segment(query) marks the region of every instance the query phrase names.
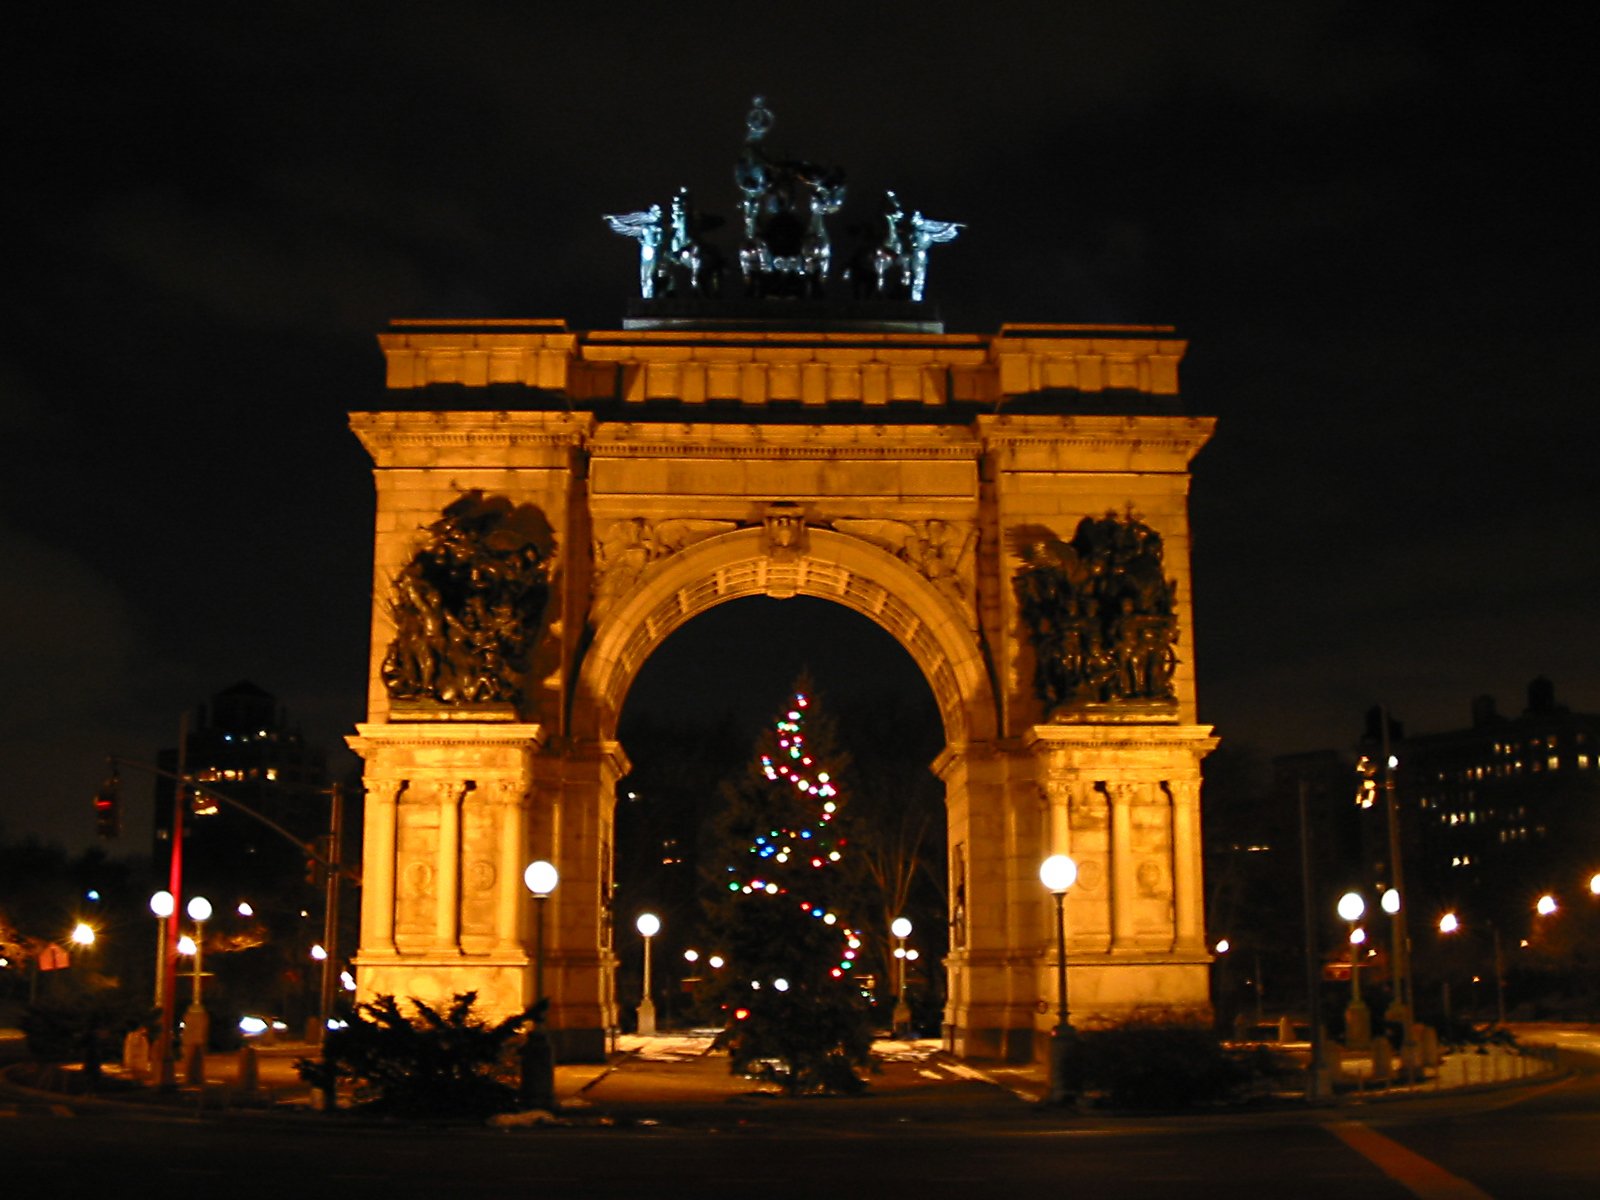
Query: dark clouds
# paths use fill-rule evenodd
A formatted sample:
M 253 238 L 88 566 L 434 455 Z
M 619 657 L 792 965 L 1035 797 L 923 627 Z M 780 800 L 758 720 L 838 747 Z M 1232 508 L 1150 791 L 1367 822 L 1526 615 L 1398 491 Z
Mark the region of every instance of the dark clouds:
M 36 9 L 14 19 L 8 80 L 8 311 L 0 353 L 0 554 L 4 554 L 0 824 L 75 839 L 88 835 L 87 799 L 106 749 L 143 753 L 169 737 L 179 708 L 243 677 L 270 688 L 327 743 L 361 717 L 370 560 L 370 480 L 343 413 L 383 401 L 374 333 L 392 316 L 564 316 L 580 327 L 614 323 L 633 269 L 630 248 L 604 231 L 597 214 L 661 201 L 680 183 L 726 212 L 745 109 L 759 91 L 777 111 L 776 146 L 847 167 L 857 205 L 891 184 L 931 215 L 970 222 L 961 242 L 936 257 L 931 284 L 951 328 L 993 329 L 1001 320 L 1173 322 L 1193 343 L 1183 379 L 1192 406 L 1222 421 L 1196 468 L 1194 511 L 1202 711 L 1224 734 L 1275 751 L 1347 740 L 1364 706 L 1382 698 L 1417 728 L 1458 722 L 1472 693 L 1496 690 L 1509 710 L 1533 673 L 1548 672 L 1574 706 L 1600 707 L 1594 625 L 1600 556 L 1593 468 L 1594 236 L 1584 179 L 1594 116 L 1580 30 L 1543 8 L 1480 22 L 1445 4 L 1134 3 L 571 6 L 368 4 L 123 8 L 70 17 Z

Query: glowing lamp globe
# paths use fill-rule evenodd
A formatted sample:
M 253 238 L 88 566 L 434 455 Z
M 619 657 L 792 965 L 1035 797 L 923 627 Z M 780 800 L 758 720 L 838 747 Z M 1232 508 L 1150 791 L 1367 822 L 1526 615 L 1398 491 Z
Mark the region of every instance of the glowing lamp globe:
M 1395 889 L 1388 889 L 1383 893 L 1380 903 L 1384 912 L 1391 915 L 1397 914 L 1401 906 L 1401 898 L 1399 892 Z
M 1439 918 L 1438 928 L 1441 933 L 1448 934 L 1456 932 L 1459 927 L 1459 920 L 1455 912 L 1447 912 Z
M 211 918 L 213 911 L 213 907 L 210 901 L 202 896 L 194 896 L 188 903 L 186 911 L 191 919 L 197 922 L 203 922 Z
M 643 913 L 636 919 L 636 928 L 641 935 L 647 938 L 653 937 L 660 931 L 661 923 L 658 917 L 651 913 Z
M 1365 903 L 1361 896 L 1353 892 L 1348 892 L 1339 898 L 1337 905 L 1338 915 L 1344 920 L 1353 922 L 1360 919 L 1365 910 Z
M 913 927 L 911 922 L 906 917 L 901 917 L 894 920 L 891 925 L 890 930 L 893 936 L 897 938 L 904 938 L 910 935 Z
M 1057 894 L 1065 893 L 1075 883 L 1078 873 L 1078 866 L 1071 857 L 1064 855 L 1052 855 L 1043 862 L 1040 868 L 1040 880 L 1048 890 Z
M 524 873 L 524 882 L 530 892 L 539 897 L 548 896 L 557 886 L 559 879 L 557 870 L 549 861 L 539 860 L 529 864 Z
M 150 910 L 155 917 L 162 919 L 170 918 L 176 904 L 170 891 L 162 890 L 152 894 L 149 903 Z

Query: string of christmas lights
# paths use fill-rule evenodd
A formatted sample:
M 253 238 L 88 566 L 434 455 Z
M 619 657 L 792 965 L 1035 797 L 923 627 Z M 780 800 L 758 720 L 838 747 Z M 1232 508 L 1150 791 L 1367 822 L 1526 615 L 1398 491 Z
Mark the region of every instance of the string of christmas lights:
M 781 825 L 755 837 L 747 852 L 756 860 L 742 872 L 730 864 L 729 892 L 781 896 L 792 894 L 780 877 L 790 874 L 790 864 L 805 864 L 818 871 L 840 862 L 848 839 L 835 836 L 830 825 L 838 811 L 837 792 L 829 772 L 817 768 L 807 749 L 803 723 L 809 700 L 803 692 L 794 694 L 792 707 L 775 722 L 778 755 L 761 754 L 761 769 L 770 782 L 791 782 L 799 793 L 817 800 L 812 820 L 794 827 Z M 840 915 L 822 904 L 802 899 L 798 906 L 811 917 L 840 930 L 842 951 L 830 974 L 840 980 L 853 969 L 862 944 L 858 931 L 840 923 Z M 763 862 L 784 870 L 762 870 Z

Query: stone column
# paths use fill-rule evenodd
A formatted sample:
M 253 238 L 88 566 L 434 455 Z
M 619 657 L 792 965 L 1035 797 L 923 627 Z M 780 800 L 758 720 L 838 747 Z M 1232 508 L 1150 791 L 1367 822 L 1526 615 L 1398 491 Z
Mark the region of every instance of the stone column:
M 1133 846 L 1132 807 L 1135 797 L 1135 785 L 1123 783 L 1107 783 L 1111 813 L 1111 862 L 1112 952 L 1135 950 L 1133 904 L 1137 891 L 1136 863 Z
M 399 780 L 369 782 L 365 806 L 363 843 L 360 954 L 392 954 L 394 950 L 395 853 L 396 841 L 396 803 L 405 783 Z
M 1201 845 L 1199 813 L 1199 784 L 1196 779 L 1169 781 L 1168 788 L 1172 803 L 1172 869 L 1175 915 L 1175 949 L 1186 952 L 1204 951 L 1203 898 L 1200 860 L 1185 848 Z
M 499 889 L 496 923 L 497 953 L 510 953 L 519 946 L 523 935 L 520 918 L 526 898 L 522 877 L 527 863 L 537 857 L 528 852 L 525 817 L 528 798 L 525 786 L 507 782 L 499 785 L 501 790 L 497 807 L 499 819 L 499 873 L 502 878 L 515 881 L 515 885 Z
M 444 954 L 458 949 L 460 889 L 460 832 L 462 803 L 472 784 L 457 784 L 452 781 L 441 784 L 438 790 L 438 844 L 435 868 L 435 949 Z

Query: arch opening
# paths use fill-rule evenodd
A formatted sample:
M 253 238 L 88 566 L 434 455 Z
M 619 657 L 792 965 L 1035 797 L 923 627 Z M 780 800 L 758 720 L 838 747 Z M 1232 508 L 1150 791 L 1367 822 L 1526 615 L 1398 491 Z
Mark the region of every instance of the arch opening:
M 628 1028 L 641 996 L 644 946 L 634 921 L 645 910 L 661 915 L 662 931 L 654 937 L 652 1002 L 659 1028 L 722 1024 L 715 997 L 719 981 L 733 965 L 704 909 L 721 872 L 742 855 L 718 830 L 733 794 L 754 773 L 756 746 L 791 704 L 794 685 L 804 675 L 816 708 L 831 727 L 832 748 L 849 757 L 850 767 L 839 781 L 851 840 L 841 867 L 859 901 L 851 916 L 861 935 L 854 974 L 880 1031 L 891 1029 L 903 965 L 916 1031 L 929 1036 L 940 1031 L 946 993 L 942 962 L 947 949 L 947 812 L 943 785 L 930 768 L 946 744 L 937 703 L 917 663 L 889 632 L 836 600 L 750 596 L 703 611 L 657 643 L 632 680 L 618 722 L 618 736 L 632 770 L 617 783 L 614 832 L 616 878 L 610 925 L 618 962 L 616 985 L 619 1017 Z M 902 947 L 912 957 L 899 960 L 888 926 L 898 917 L 911 917 L 915 931 Z M 713 969 L 708 963 L 719 952 L 726 965 Z

